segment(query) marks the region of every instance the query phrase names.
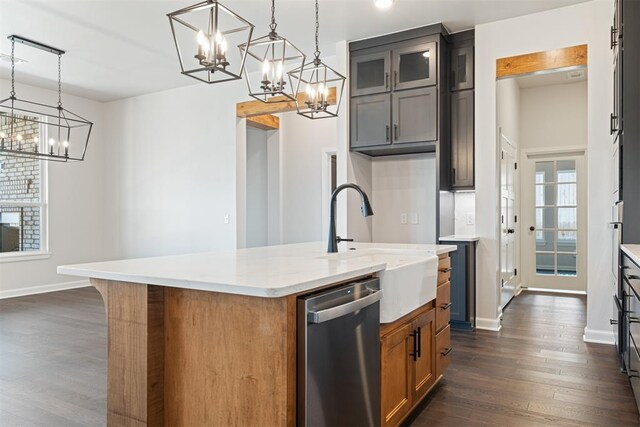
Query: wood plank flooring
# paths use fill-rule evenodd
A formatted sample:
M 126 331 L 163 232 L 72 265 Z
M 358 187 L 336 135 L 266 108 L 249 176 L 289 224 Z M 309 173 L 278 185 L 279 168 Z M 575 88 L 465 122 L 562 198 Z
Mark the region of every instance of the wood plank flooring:
M 614 348 L 610 346 L 586 344 L 582 341 L 586 316 L 586 301 L 584 297 L 555 295 L 540 293 L 524 293 L 513 301 L 505 312 L 501 333 L 479 331 L 470 333 L 453 331 L 453 360 L 444 380 L 406 424 L 413 426 L 583 426 L 587 425 L 626 426 L 640 425 L 633 398 L 626 376 L 619 373 Z M 106 417 L 106 323 L 103 302 L 94 288 L 73 290 L 4 300 L 0 300 L 0 426 L 44 426 L 63 427 L 104 425 Z
M 499 333 L 484 331 L 468 332 L 452 331 L 452 343 L 454 348 L 452 362 L 441 383 L 406 424 L 413 427 L 432 426 L 584 426 L 588 425 L 611 426 L 640 426 L 634 400 L 626 375 L 620 374 L 614 347 L 608 345 L 586 344 L 582 338 L 586 321 L 586 297 L 533 292 L 525 292 L 513 300 L 503 314 L 503 327 Z

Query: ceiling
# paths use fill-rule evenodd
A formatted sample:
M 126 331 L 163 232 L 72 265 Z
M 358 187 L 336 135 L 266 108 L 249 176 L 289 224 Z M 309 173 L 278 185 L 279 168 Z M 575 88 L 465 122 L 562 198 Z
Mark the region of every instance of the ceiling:
M 109 101 L 182 86 L 193 85 L 195 81 L 179 74 L 178 63 L 166 13 L 192 4 L 197 1 L 135 0 L 124 1 L 112 0 L 45 0 L 0 0 L 0 54 L 10 53 L 10 44 L 6 36 L 16 34 L 66 50 L 67 54 L 63 56 L 63 83 L 65 92 L 101 101 Z M 356 40 L 442 21 L 451 32 L 465 30 L 479 24 L 579 3 L 586 0 L 397 0 L 391 9 L 382 11 L 375 8 L 372 0 L 320 0 L 320 26 L 321 49 L 323 56 L 335 55 L 335 42 L 342 40 Z M 313 0 L 276 0 L 278 31 L 309 55 L 313 52 Z M 16 80 L 20 82 L 52 89 L 56 88 L 56 56 L 18 45 L 15 55 L 29 61 L 16 67 Z M 227 0 L 222 3 L 257 26 L 254 34 L 259 37 L 267 32 L 270 6 L 268 0 Z M 10 78 L 9 63 L 0 60 L 0 78 Z
M 545 86 L 567 84 L 582 82 L 587 80 L 588 76 L 587 67 L 573 67 L 569 70 L 559 70 L 516 77 L 516 81 L 521 89 L 531 88 Z

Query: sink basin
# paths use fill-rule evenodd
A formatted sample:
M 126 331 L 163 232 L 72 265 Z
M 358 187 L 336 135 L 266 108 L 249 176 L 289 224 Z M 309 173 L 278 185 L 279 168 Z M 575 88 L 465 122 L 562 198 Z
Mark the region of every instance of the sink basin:
M 359 251 L 353 251 L 326 255 L 321 258 L 339 261 L 360 260 L 386 264 L 386 269 L 379 273 L 380 285 L 383 292 L 380 308 L 380 323 L 388 323 L 394 321 L 436 298 L 438 256 L 415 251 L 406 250 L 366 249 Z

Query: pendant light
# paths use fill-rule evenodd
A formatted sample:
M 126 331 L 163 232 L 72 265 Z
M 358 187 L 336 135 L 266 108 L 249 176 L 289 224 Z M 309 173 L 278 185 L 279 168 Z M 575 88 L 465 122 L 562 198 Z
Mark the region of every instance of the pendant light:
M 241 79 L 246 57 L 246 53 L 239 53 L 234 49 L 229 49 L 230 46 L 236 46 L 250 42 L 254 26 L 246 20 L 226 7 L 216 0 L 207 0 L 168 14 L 174 40 L 177 51 L 182 74 L 209 84 Z
M 63 108 L 61 90 L 61 58 L 65 51 L 31 40 L 16 35 L 12 35 L 7 38 L 11 41 L 11 90 L 9 98 L 0 101 L 0 155 L 15 157 L 24 157 L 65 162 L 71 160 L 80 161 L 84 160 L 93 124 L 85 119 Z M 57 55 L 58 71 L 58 101 L 56 106 L 20 99 L 16 96 L 15 87 L 15 46 L 16 42 Z
M 292 85 L 297 84 L 303 85 L 301 89 L 304 89 L 302 100 L 297 102 L 297 113 L 311 119 L 315 119 L 337 117 L 341 101 L 346 78 L 342 75 L 330 67 L 324 64 L 320 58 L 319 43 L 319 11 L 318 0 L 315 0 L 315 44 L 316 48 L 313 60 L 303 65 L 300 69 L 291 71 L 289 75 Z
M 288 85 L 286 74 L 291 70 L 301 70 L 306 58 L 303 52 L 296 47 L 285 38 L 280 36 L 276 31 L 277 24 L 275 18 L 275 0 L 271 0 L 271 15 L 270 32 L 263 37 L 251 41 L 240 46 L 241 53 L 248 55 L 248 61 L 246 65 L 253 63 L 261 70 L 252 76 L 245 68 L 245 76 L 250 96 L 263 102 L 282 102 L 295 101 L 298 93 L 299 79 L 296 79 L 296 85 Z

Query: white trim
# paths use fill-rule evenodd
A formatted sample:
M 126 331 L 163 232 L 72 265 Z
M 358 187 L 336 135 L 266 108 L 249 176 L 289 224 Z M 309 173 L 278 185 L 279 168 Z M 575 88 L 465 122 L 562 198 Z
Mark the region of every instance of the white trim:
M 587 145 L 571 145 L 573 146 L 555 147 L 536 148 L 520 149 L 523 163 L 527 158 L 529 158 L 540 156 L 547 156 L 570 155 L 586 155 L 587 149 Z
M 86 280 L 67 282 L 45 285 L 27 287 L 16 289 L 0 291 L 0 299 L 12 298 L 17 297 L 53 292 L 91 286 L 88 278 Z
M 476 329 L 486 330 L 493 331 L 497 332 L 501 330 L 502 326 L 500 317 L 493 319 L 476 317 Z
M 593 330 L 585 327 L 585 331 L 583 337 L 583 341 L 589 343 L 615 345 L 615 338 L 612 330 Z
M 553 293 L 564 294 L 583 295 L 587 295 L 587 292 L 585 291 L 562 290 L 558 289 L 543 288 L 529 287 L 524 287 L 523 285 L 523 290 L 526 291 L 538 292 Z
M 333 155 L 337 155 L 337 147 L 326 148 L 326 147 L 321 150 L 321 176 L 322 212 L 323 212 L 322 219 L 322 236 L 327 236 L 329 229 L 329 217 L 328 213 L 330 209 L 329 203 L 332 192 L 330 187 L 331 171 L 331 158 Z M 337 161 L 336 166 L 337 168 Z
M 23 252 L 10 252 L 0 253 L 0 263 L 18 262 L 27 261 L 31 261 L 49 259 L 52 254 L 46 251 L 27 251 Z

